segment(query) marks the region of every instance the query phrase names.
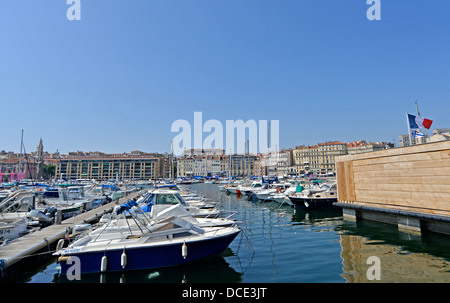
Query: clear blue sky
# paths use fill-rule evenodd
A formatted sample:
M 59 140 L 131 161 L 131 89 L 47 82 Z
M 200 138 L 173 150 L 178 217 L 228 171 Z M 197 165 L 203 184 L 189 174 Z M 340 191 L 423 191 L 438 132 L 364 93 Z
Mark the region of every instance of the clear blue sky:
M 450 128 L 450 0 L 381 0 L 381 21 L 370 21 L 365 17 L 369 5 L 363 0 L 81 0 L 81 21 L 68 21 L 66 17 L 68 6 L 65 0 L 0 0 L 0 150 L 19 152 L 21 128 L 25 132 L 24 141 L 27 152 L 34 150 L 42 136 L 45 150 L 51 152 L 85 151 L 126 152 L 137 150 L 152 152 L 170 152 L 170 143 L 175 134 L 170 132 L 171 123 L 179 118 L 193 122 L 194 111 L 203 111 L 203 119 L 232 120 L 280 120 L 280 147 L 287 147 L 333 140 L 350 141 L 360 139 L 372 141 L 398 141 L 398 136 L 407 132 L 405 112 L 415 113 L 414 101 L 418 99 L 421 116 L 434 120 L 432 128 Z

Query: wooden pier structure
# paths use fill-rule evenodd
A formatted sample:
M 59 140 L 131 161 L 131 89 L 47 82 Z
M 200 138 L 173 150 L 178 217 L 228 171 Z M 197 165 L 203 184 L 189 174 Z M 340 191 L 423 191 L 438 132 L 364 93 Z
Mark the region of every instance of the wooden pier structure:
M 0 281 L 8 276 L 17 274 L 29 266 L 28 259 L 39 258 L 40 255 L 48 257 L 55 249 L 58 241 L 65 238 L 66 232 L 78 224 L 87 223 L 92 223 L 98 221 L 104 214 L 112 212 L 115 206 L 123 203 L 138 196 L 140 192 L 134 192 L 121 198 L 118 202 L 114 201 L 63 221 L 59 224 L 54 224 L 36 231 L 31 232 L 0 247 Z
M 343 208 L 344 219 L 354 220 L 363 219 L 372 220 L 397 225 L 400 230 L 416 233 L 430 231 L 450 235 L 450 140 L 359 154 L 341 156 L 336 158 L 338 201 L 335 205 Z

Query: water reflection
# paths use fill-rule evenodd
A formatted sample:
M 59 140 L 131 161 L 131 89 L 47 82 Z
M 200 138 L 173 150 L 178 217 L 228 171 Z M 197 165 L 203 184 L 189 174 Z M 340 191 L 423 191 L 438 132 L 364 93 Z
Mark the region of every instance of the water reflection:
M 341 220 L 342 218 L 342 210 L 339 208 L 331 208 L 329 209 L 308 210 L 298 209 L 294 209 L 294 212 L 292 216 L 292 222 L 298 222 L 304 224 L 316 224 L 322 221 Z
M 356 222 L 344 220 L 341 209 L 302 210 L 275 203 L 265 203 L 250 201 L 220 192 L 215 184 L 198 184 L 191 187 L 205 195 L 209 199 L 222 202 L 220 207 L 227 211 L 236 212 L 233 218 L 239 221 L 242 231 L 225 252 L 220 256 L 177 267 L 100 275 L 83 275 L 81 282 L 96 283 L 100 282 L 115 283 L 146 282 L 150 283 L 171 282 L 175 283 L 192 282 L 232 283 L 247 282 L 376 282 L 368 280 L 366 274 L 369 268 L 367 261 L 370 256 L 377 256 L 381 263 L 381 282 L 450 282 L 450 237 L 436 234 L 427 234 L 416 236 L 399 231 L 396 226 L 364 220 Z M 55 263 L 47 268 L 47 274 L 40 273 L 33 277 L 33 282 L 41 281 L 63 283 L 68 282 L 66 278 L 54 274 Z
M 237 283 L 242 281 L 242 274 L 236 271 L 225 261 L 224 257 L 234 256 L 234 253 L 228 248 L 222 255 L 179 266 L 148 270 L 143 270 L 107 273 L 85 274 L 81 275 L 80 281 L 69 281 L 65 275 L 55 274 L 53 282 L 60 283 L 76 282 L 81 283 L 172 283 Z
M 450 241 L 448 237 L 435 234 L 428 234 L 420 236 L 413 235 L 399 231 L 396 226 L 370 221 L 358 221 L 357 223 L 347 222 L 339 226 L 340 236 L 342 267 L 343 271 L 342 276 L 349 282 L 377 282 L 368 279 L 366 274 L 371 264 L 367 264 L 368 257 L 375 256 L 380 259 L 381 282 L 385 283 L 398 282 L 412 283 L 421 282 L 450 282 Z

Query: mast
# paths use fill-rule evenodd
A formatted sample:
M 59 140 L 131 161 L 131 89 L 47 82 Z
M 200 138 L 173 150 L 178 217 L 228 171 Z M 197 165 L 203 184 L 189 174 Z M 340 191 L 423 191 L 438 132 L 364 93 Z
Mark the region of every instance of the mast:
M 170 173 L 171 171 L 171 177 L 173 183 L 174 180 L 174 174 L 173 159 L 173 139 L 171 142 L 171 169 Z
M 23 132 L 24 132 L 22 128 L 21 137 L 21 145 L 20 149 L 19 164 L 18 170 L 19 176 L 18 178 L 20 182 L 21 163 L 22 158 L 23 142 Z

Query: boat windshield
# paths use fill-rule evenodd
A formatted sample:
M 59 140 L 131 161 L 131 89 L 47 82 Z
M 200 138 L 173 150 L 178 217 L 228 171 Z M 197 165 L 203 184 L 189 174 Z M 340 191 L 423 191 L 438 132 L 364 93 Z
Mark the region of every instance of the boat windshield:
M 59 198 L 59 191 L 56 189 L 50 189 L 46 191 L 43 194 L 44 197 L 49 198 Z
M 159 204 L 172 205 L 180 203 L 184 205 L 185 203 L 184 201 L 179 194 L 173 194 L 169 193 L 167 194 L 157 194 L 155 198 L 156 198 L 155 204 Z

